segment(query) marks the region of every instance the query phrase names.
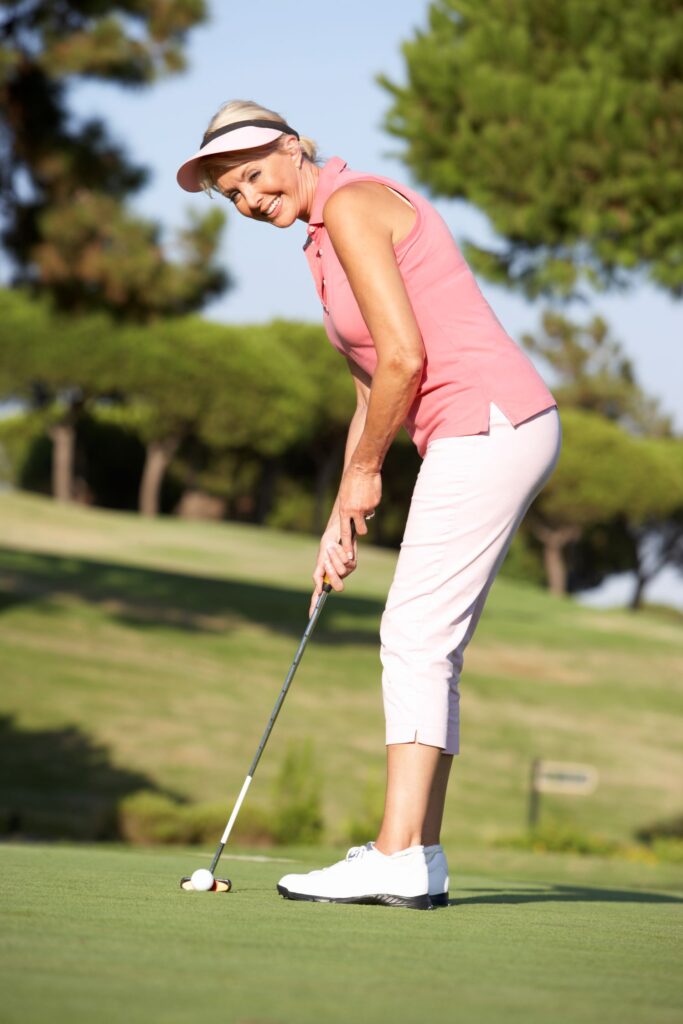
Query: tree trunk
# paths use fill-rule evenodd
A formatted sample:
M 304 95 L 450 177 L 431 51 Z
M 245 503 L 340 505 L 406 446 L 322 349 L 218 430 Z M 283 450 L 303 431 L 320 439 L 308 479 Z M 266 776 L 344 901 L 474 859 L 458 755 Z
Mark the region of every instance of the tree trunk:
M 567 571 L 563 553 L 563 545 L 554 543 L 545 543 L 543 550 L 543 556 L 546 575 L 550 592 L 557 595 L 562 595 L 566 593 Z
M 645 549 L 648 536 L 648 525 L 643 528 L 634 527 L 630 532 L 633 539 L 637 562 L 635 587 L 629 605 L 630 610 L 637 611 L 642 607 L 643 594 L 646 586 L 667 564 L 680 565 L 683 548 L 683 532 L 679 523 L 673 520 L 658 525 L 660 547 L 656 557 L 648 557 Z
M 159 500 L 161 485 L 166 471 L 180 444 L 180 439 L 176 437 L 169 437 L 164 439 L 150 442 L 146 449 L 146 459 L 141 482 L 139 496 L 139 510 L 142 515 L 155 516 L 159 514 Z
M 648 581 L 649 578 L 639 572 L 636 575 L 636 582 L 629 606 L 631 611 L 638 611 L 642 606 L 642 601 L 644 589 Z
M 52 458 L 52 493 L 55 500 L 70 503 L 73 499 L 73 482 L 75 451 L 76 431 L 74 422 L 70 418 L 52 426 L 49 433 L 53 443 Z
M 543 544 L 543 557 L 547 580 L 550 592 L 559 596 L 567 593 L 567 570 L 564 555 L 564 549 L 568 543 L 579 539 L 582 530 L 577 526 L 569 526 L 554 528 L 542 524 L 537 521 L 529 520 L 529 528 L 532 532 Z

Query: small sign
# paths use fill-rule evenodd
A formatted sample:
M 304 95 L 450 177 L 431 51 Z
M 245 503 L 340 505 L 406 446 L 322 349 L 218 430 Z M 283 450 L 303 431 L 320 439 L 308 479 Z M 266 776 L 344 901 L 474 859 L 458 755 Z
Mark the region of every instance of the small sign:
M 586 795 L 591 793 L 596 789 L 598 782 L 598 772 L 593 766 L 579 763 L 537 760 L 534 764 L 532 783 L 533 788 L 538 792 L 549 793 L 560 793 L 578 795 Z

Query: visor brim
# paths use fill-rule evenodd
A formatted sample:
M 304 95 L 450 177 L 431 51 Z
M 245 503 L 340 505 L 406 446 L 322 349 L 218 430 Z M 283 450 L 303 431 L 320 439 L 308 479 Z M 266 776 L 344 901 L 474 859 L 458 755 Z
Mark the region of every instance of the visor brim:
M 201 161 L 208 156 L 257 148 L 267 145 L 284 132 L 274 129 L 251 126 L 247 126 L 236 130 L 213 140 L 184 162 L 177 171 L 177 181 L 181 188 L 189 192 L 198 192 L 202 189 L 199 181 Z

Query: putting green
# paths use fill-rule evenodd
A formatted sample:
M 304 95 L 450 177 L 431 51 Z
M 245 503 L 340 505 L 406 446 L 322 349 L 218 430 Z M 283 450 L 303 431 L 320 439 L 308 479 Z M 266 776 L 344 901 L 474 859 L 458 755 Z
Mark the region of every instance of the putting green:
M 619 885 L 615 868 L 604 861 L 584 868 L 579 881 L 555 861 L 550 872 L 541 857 L 525 870 L 493 875 L 459 874 L 451 888 L 451 907 L 429 913 L 371 907 L 322 905 L 284 901 L 275 894 L 275 882 L 286 871 L 311 868 L 331 852 L 280 853 L 278 858 L 257 859 L 226 853 L 222 871 L 232 877 L 235 888 L 231 895 L 185 894 L 178 887 L 179 875 L 207 863 L 207 852 L 35 845 L 0 845 L 0 875 L 4 892 L 0 966 L 3 1024 L 32 1024 L 39 1021 L 110 1024 L 187 1024 L 219 1019 L 230 1024 L 327 1024 L 461 1020 L 478 1024 L 566 1021 L 575 1024 L 672 1024 L 679 1021 L 682 995 L 676 937 L 683 895 L 657 887 L 658 871 L 642 867 L 638 886 Z M 554 882 L 532 881 L 534 865 L 539 877 L 552 877 Z

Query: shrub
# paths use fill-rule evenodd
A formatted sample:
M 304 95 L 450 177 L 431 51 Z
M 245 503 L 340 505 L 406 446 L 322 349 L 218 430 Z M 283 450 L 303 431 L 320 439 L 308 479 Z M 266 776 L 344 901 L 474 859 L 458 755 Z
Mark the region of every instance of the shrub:
M 122 839 L 135 844 L 174 843 L 190 843 L 189 830 L 183 819 L 184 807 L 169 797 L 161 794 L 143 790 L 126 797 L 119 803 L 119 829 Z
M 674 839 L 683 840 L 683 814 L 667 819 L 654 822 L 640 828 L 635 834 L 637 839 L 646 843 L 652 843 L 658 839 Z
M 376 838 L 382 821 L 384 800 L 383 795 L 383 789 L 376 781 L 370 780 L 366 783 L 357 813 L 348 821 L 345 838 L 353 845 L 360 845 Z
M 601 836 L 585 834 L 570 825 L 560 822 L 550 822 L 521 835 L 500 837 L 494 845 L 535 852 L 570 853 L 586 856 L 612 856 L 622 851 L 622 846 L 617 842 Z
M 275 788 L 275 811 L 273 817 L 273 832 L 276 843 L 285 844 L 315 845 L 321 841 L 324 829 L 321 805 L 320 774 L 314 765 L 314 751 L 310 740 L 298 745 L 289 745 Z
M 165 795 L 143 790 L 126 797 L 119 805 L 118 824 L 121 838 L 134 844 L 144 845 L 151 844 L 210 844 L 217 841 L 222 834 L 227 820 L 227 809 L 223 803 L 181 803 Z M 255 806 L 242 808 L 230 841 L 254 844 L 274 843 L 274 837 L 266 814 Z
M 683 865 L 683 839 L 677 838 L 657 838 L 652 844 L 651 849 L 657 861 Z

